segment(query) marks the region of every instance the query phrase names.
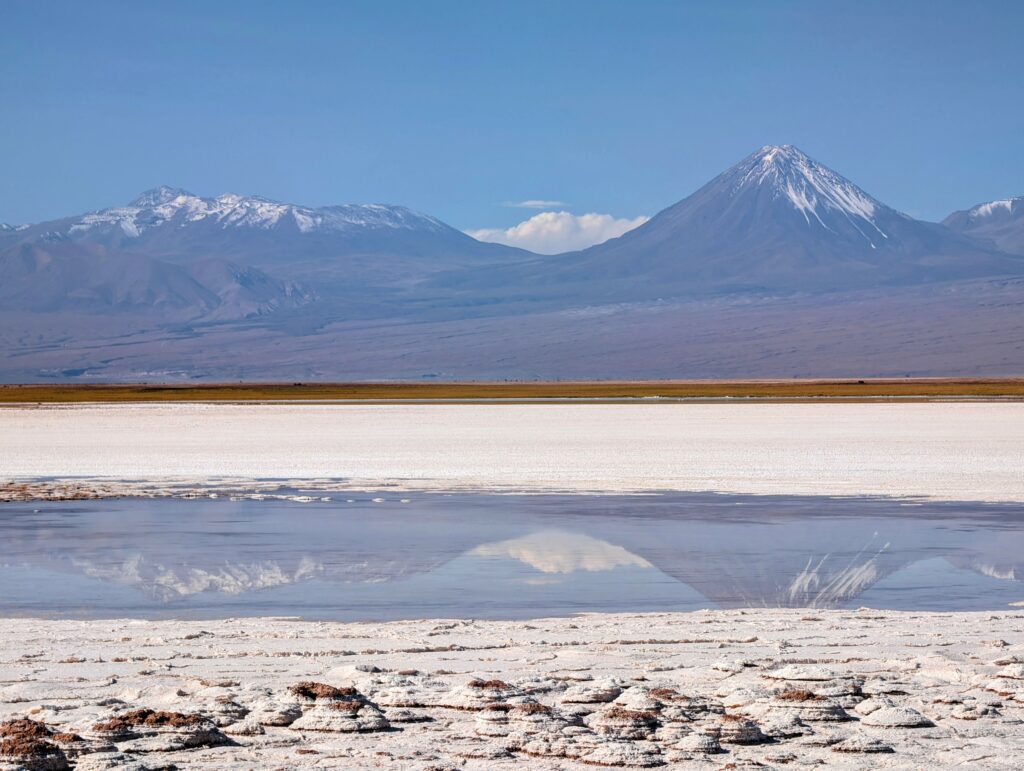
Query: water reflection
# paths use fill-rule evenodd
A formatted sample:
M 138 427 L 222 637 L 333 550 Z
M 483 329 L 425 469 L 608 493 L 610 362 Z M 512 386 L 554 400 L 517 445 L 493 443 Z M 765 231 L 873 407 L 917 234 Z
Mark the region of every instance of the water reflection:
M 595 572 L 612 570 L 616 568 L 630 565 L 642 568 L 651 568 L 651 563 L 621 547 L 585 535 L 556 530 L 543 530 L 526 536 L 494 543 L 483 544 L 466 553 L 471 556 L 482 557 L 507 557 L 518 561 L 543 573 L 554 574 L 565 574 L 580 571 Z
M 212 592 L 233 595 L 279 586 L 305 580 L 323 571 L 323 565 L 308 557 L 300 558 L 296 569 L 286 568 L 279 562 L 213 564 L 208 567 L 197 567 L 150 562 L 144 555 L 137 554 L 120 563 L 92 562 L 77 558 L 71 558 L 71 564 L 86 576 L 138 588 L 152 598 L 167 602 L 199 593 Z
M 428 616 L 526 617 L 591 610 L 653 610 L 759 606 L 832 607 L 867 604 L 877 607 L 933 609 L 1001 609 L 1024 598 L 1024 506 L 936 503 L 911 508 L 889 500 L 687 495 L 608 497 L 449 495 L 416 495 L 408 506 L 387 500 L 303 504 L 283 501 L 127 500 L 0 506 L 0 613 L 70 616 L 204 616 L 281 614 L 323 618 L 394 618 Z

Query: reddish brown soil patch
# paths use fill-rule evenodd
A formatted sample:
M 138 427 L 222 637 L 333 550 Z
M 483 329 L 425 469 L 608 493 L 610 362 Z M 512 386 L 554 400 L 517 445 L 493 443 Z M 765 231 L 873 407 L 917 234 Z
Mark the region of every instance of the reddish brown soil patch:
M 42 723 L 28 719 L 16 719 L 0 724 L 0 757 L 17 758 L 21 761 L 47 760 L 49 768 L 67 768 L 67 760 L 62 750 L 47 740 L 54 733 Z
M 349 687 L 339 688 L 325 684 L 311 681 L 304 681 L 293 685 L 289 689 L 291 693 L 299 697 L 313 700 L 320 699 L 339 699 L 350 698 L 358 695 L 358 691 L 354 688 Z
M 550 714 L 552 711 L 551 707 L 537 703 L 527 703 L 516 706 L 516 711 L 522 714 Z
M 476 689 L 507 689 L 511 687 L 508 683 L 497 679 L 491 680 L 472 679 L 467 683 L 468 687 Z
M 52 736 L 52 731 L 44 723 L 28 719 L 15 719 L 4 723 L 0 723 L 0 737 L 9 738 L 11 737 L 43 739 Z
M 349 712 L 354 714 L 359 712 L 364 705 L 359 701 L 333 701 L 327 705 L 332 710 Z
M 64 753 L 55 745 L 45 740 L 30 738 L 13 737 L 0 740 L 0 756 L 23 758 L 42 758 L 54 756 L 64 757 Z
M 820 701 L 824 698 L 819 696 L 808 690 L 791 688 L 781 692 L 776 695 L 777 699 L 785 701 L 799 702 L 816 701 Z
M 187 714 L 165 711 L 156 711 L 149 709 L 139 709 L 119 715 L 107 721 L 96 724 L 94 730 L 102 732 L 117 732 L 129 730 L 136 727 L 186 727 L 198 725 L 208 721 L 204 716 L 197 714 Z
M 495 703 L 488 704 L 483 707 L 483 711 L 504 712 L 508 712 L 513 709 L 513 705 L 501 702 L 497 702 Z
M 617 720 L 648 723 L 653 723 L 657 721 L 657 713 L 645 710 L 634 710 L 618 707 L 612 707 L 603 714 L 608 718 Z
M 664 688 L 654 688 L 649 690 L 648 695 L 652 698 L 664 702 L 678 703 L 681 702 L 690 702 L 691 698 L 683 694 L 672 688 L 662 687 Z

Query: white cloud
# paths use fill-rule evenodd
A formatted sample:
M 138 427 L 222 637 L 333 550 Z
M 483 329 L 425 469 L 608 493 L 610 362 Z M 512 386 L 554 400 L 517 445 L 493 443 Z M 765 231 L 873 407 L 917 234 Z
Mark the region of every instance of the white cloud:
M 525 201 L 513 202 L 509 202 L 504 205 L 516 208 L 541 209 L 549 209 L 569 206 L 564 202 L 556 200 L 534 199 L 523 200 Z
M 645 223 L 650 217 L 640 216 L 632 219 L 616 218 L 611 215 L 594 213 L 575 215 L 565 211 L 551 211 L 540 213 L 508 229 L 490 228 L 465 231 L 471 236 L 479 240 L 499 243 L 522 248 L 542 254 L 553 254 L 585 248 L 618 236 Z
M 508 557 L 519 561 L 547 574 L 567 574 L 579 571 L 595 572 L 606 571 L 625 566 L 652 567 L 649 562 L 619 546 L 584 535 L 554 530 L 546 530 L 515 539 L 481 545 L 470 551 L 470 555 L 482 557 Z

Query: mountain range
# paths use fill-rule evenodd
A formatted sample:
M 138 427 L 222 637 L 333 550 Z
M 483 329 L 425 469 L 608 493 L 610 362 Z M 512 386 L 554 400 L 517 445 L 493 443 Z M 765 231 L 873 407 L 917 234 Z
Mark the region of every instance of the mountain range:
M 520 259 L 529 255 L 510 247 L 480 242 L 434 218 L 399 206 L 351 205 L 312 208 L 229 194 L 205 199 L 166 185 L 143 193 L 128 205 L 29 226 L 6 226 L 0 233 L 0 308 L 49 312 L 71 310 L 153 312 L 178 318 L 239 318 L 299 307 L 313 301 L 333 299 L 370 286 L 412 285 L 435 271 Z
M 0 380 L 19 381 L 88 377 L 129 381 L 157 377 L 288 379 L 296 376 L 341 379 L 440 377 L 684 377 L 855 374 L 1021 374 L 1024 356 L 1017 333 L 1024 323 L 1024 197 L 994 201 L 952 214 L 941 223 L 922 222 L 897 211 L 791 145 L 764 147 L 632 231 L 581 251 L 547 257 L 475 239 L 431 216 L 399 206 L 352 204 L 314 208 L 231 194 L 206 199 L 169 186 L 147 191 L 127 205 L 32 225 L 0 225 Z M 871 309 L 855 364 L 848 359 L 852 308 Z M 772 328 L 783 353 L 765 358 L 764 330 Z M 942 329 L 922 350 L 919 336 L 934 323 Z M 680 334 L 681 318 L 705 331 Z M 596 318 L 605 331 L 590 337 Z M 818 330 L 808 347 L 808 325 Z
M 485 279 L 523 288 L 527 292 L 551 291 L 566 297 L 610 300 L 751 293 L 833 292 L 1004 275 L 1021 275 L 1024 261 L 1003 251 L 1011 238 L 979 240 L 964 230 L 916 220 L 883 204 L 846 179 L 791 146 L 765 146 L 715 178 L 692 195 L 657 214 L 647 222 L 617 238 L 578 252 L 512 265 L 487 273 Z M 461 286 L 475 286 L 480 277 L 463 272 L 456 282 Z M 1024 218 L 1016 222 L 1016 231 L 1024 235 Z

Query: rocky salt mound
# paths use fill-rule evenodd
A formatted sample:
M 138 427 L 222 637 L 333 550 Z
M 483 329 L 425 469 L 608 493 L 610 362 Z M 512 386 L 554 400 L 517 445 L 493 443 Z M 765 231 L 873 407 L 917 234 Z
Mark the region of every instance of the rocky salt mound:
M 299 767 L 452 769 L 613 767 L 775 768 L 814 765 L 843 768 L 1017 767 L 1024 752 L 1024 614 L 934 614 L 858 611 L 759 610 L 647 615 L 598 615 L 527 622 L 422 621 L 379 624 L 306 623 L 281 619 L 180 622 L 4 620 L 0 665 L 0 769 L 111 769 Z

